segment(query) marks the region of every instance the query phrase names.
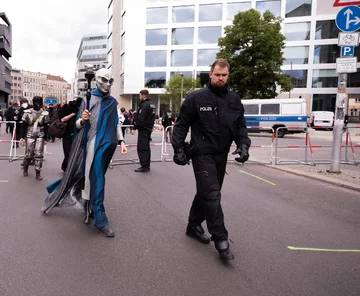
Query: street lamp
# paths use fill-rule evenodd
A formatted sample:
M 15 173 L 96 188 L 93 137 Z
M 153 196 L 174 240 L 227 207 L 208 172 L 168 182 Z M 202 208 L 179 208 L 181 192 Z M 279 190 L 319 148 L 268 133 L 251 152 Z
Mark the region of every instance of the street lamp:
M 178 74 L 182 77 L 181 90 L 180 106 L 180 108 L 181 108 L 183 97 L 183 90 L 184 78 L 184 74 L 182 73 Z M 180 110 L 179 108 L 179 112 L 180 114 Z

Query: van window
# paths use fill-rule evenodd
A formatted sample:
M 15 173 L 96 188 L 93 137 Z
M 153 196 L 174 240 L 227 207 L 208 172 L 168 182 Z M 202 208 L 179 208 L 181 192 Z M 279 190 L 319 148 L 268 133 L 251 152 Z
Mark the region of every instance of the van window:
M 272 114 L 273 115 L 278 115 L 280 112 L 280 104 L 263 104 L 265 105 L 261 105 L 261 114 L 264 115 Z
M 259 114 L 259 105 L 257 104 L 254 104 L 250 105 L 244 105 L 244 113 L 245 115 L 250 114 Z
M 302 113 L 302 105 L 300 104 L 295 104 L 283 103 L 282 106 L 282 115 L 301 115 Z

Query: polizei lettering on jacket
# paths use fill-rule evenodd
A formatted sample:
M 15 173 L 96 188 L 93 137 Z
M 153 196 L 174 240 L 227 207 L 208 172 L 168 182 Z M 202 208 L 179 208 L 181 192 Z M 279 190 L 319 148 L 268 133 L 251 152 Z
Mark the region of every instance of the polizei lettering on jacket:
M 200 111 L 202 112 L 203 111 L 212 111 L 212 107 L 200 107 Z

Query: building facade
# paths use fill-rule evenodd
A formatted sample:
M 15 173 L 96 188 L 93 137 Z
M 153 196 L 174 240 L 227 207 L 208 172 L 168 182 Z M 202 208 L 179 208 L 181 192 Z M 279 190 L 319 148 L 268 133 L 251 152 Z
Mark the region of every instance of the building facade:
M 63 104 L 67 103 L 68 87 L 68 82 L 61 77 L 48 74 L 47 77 L 47 97 L 51 97 L 56 98 L 58 99 L 58 103 L 62 105 Z
M 27 98 L 30 101 L 30 103 L 34 96 L 40 96 L 44 98 L 47 96 L 47 75 L 39 72 L 25 71 L 20 71 L 22 72 L 23 80 L 23 87 L 22 85 L 23 93 L 23 97 Z
M 14 99 L 18 99 L 18 100 L 23 97 L 23 75 L 21 70 L 16 69 L 12 69 L 11 75 L 12 83 L 11 88 L 10 101 Z
M 155 99 L 164 91 L 162 87 L 171 76 L 177 73 L 200 78 L 202 85 L 207 85 L 209 67 L 219 49 L 217 45 L 218 38 L 224 35 L 224 27 L 230 25 L 236 13 L 253 8 L 261 12 L 268 10 L 284 19 L 282 29 L 286 39 L 286 47 L 284 51 L 285 62 L 282 68 L 284 73 L 290 77 L 295 88 L 289 93 L 281 93 L 279 97 L 306 98 L 308 105 L 308 112 L 319 110 L 334 111 L 337 89 L 336 58 L 340 56 L 340 49 L 337 45 L 339 31 L 335 24 L 335 17 L 341 7 L 333 8 L 334 0 L 136 0 L 114 0 L 108 2 L 109 17 L 108 24 L 111 48 L 108 57 L 117 83 L 113 89 L 113 96 L 120 100 L 125 107 L 136 107 L 139 91 L 144 87 L 148 88 Z M 349 74 L 348 92 L 350 97 L 360 97 L 360 73 Z M 360 46 L 354 53 L 360 59 Z
M 1 12 L 0 15 L 0 106 L 3 108 L 7 107 L 7 106 L 11 92 L 11 86 L 12 82 L 11 77 L 11 66 L 9 60 L 12 55 L 12 26 L 5 13 Z
M 84 96 L 88 88 L 87 81 L 85 77 L 86 65 L 91 64 L 97 68 L 102 68 L 107 66 L 107 34 L 98 34 L 96 35 L 87 35 L 82 38 L 78 51 L 77 56 L 77 62 L 75 74 L 75 96 Z

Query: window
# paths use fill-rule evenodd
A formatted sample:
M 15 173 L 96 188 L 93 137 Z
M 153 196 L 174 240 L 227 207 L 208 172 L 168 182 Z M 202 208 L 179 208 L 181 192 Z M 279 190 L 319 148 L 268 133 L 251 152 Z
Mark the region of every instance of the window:
M 115 1 L 112 1 L 108 8 L 108 18 L 110 18 L 113 14 L 113 2 Z
M 111 50 L 112 48 L 112 33 L 108 38 L 108 42 L 107 40 L 108 44 L 108 49 Z
M 330 111 L 335 112 L 336 94 L 314 94 L 313 97 L 313 102 L 312 111 Z
M 125 51 L 125 35 L 124 33 L 121 37 L 121 41 L 120 39 L 121 42 L 120 47 L 121 52 Z
M 125 65 L 125 54 L 122 54 L 121 57 L 121 65 L 119 66 L 121 66 L 120 70 L 123 71 L 124 71 Z
M 221 36 L 221 27 L 199 27 L 199 32 L 198 30 L 199 35 L 198 40 L 199 44 L 218 44 L 218 40 Z
M 170 76 L 172 77 L 173 76 L 182 74 L 186 77 L 190 77 L 191 79 L 193 72 L 189 71 L 181 71 L 183 72 L 177 71 L 179 72 L 171 72 Z
M 209 72 L 198 72 L 197 75 L 197 79 L 199 79 L 202 87 L 206 87 L 208 84 L 210 80 L 209 76 Z
M 146 51 L 145 54 L 145 66 L 148 67 L 166 67 L 166 62 L 167 54 L 166 50 L 162 50 L 160 51 Z
M 245 115 L 250 114 L 259 114 L 259 105 L 257 104 L 253 104 L 249 105 L 245 104 L 243 105 L 244 107 L 244 113 Z
M 336 57 L 337 59 L 340 55 L 340 47 L 336 45 L 315 45 L 314 54 L 314 62 L 315 64 L 332 63 L 336 63 Z
M 125 31 L 125 27 L 126 21 L 125 22 L 126 12 L 121 18 L 121 28 L 120 28 L 122 32 Z
M 308 40 L 310 40 L 310 31 L 311 23 L 309 22 L 302 22 L 300 23 L 289 23 L 284 25 L 284 37 L 285 35 L 287 41 Z
M 166 72 L 145 72 L 145 87 L 152 88 L 162 88 L 166 81 Z
M 348 74 L 348 81 L 347 86 L 350 87 L 358 87 L 356 88 L 360 87 L 360 72 L 356 72 L 358 73 L 354 73 Z
M 111 66 L 112 64 L 112 56 L 113 54 L 112 49 L 108 54 L 107 60 L 108 62 L 108 66 Z
M 193 50 L 172 50 L 171 53 L 171 66 L 193 66 Z
M 306 70 L 285 70 L 284 69 L 283 74 L 291 78 L 291 82 L 294 88 L 306 88 L 307 86 L 307 75 L 308 71 Z
M 227 4 L 226 19 L 231 21 L 234 19 L 235 15 L 239 13 L 239 12 L 243 12 L 248 10 L 251 9 L 251 2 L 242 2 L 240 3 L 229 3 Z
M 337 74 L 335 69 L 322 69 L 320 70 L 314 70 L 313 72 L 313 76 L 312 87 L 315 88 L 337 87 L 338 83 L 338 74 Z
M 146 30 L 146 45 L 149 46 L 163 45 L 167 45 L 167 29 L 156 29 L 154 30 Z
M 164 8 L 147 8 L 146 17 L 146 23 L 149 24 L 167 24 L 168 22 L 168 8 L 166 7 L 162 7 Z
M 263 104 L 265 105 L 261 105 L 261 114 L 264 115 L 276 115 L 280 113 L 280 104 Z
M 286 47 L 284 50 L 284 56 L 285 60 L 284 64 L 292 64 L 290 63 L 297 64 L 308 64 L 309 54 L 309 46 L 298 46 L 294 47 Z
M 267 10 L 268 10 L 274 14 L 276 16 L 280 16 L 281 10 L 281 1 L 265 1 L 259 2 L 260 1 L 256 2 L 256 9 L 262 14 Z
M 172 45 L 178 45 L 189 44 L 193 44 L 194 36 L 194 28 L 176 28 L 172 29 Z
M 284 103 L 282 105 L 282 115 L 301 115 L 302 113 L 302 104 L 298 103 L 294 104 Z
M 173 7 L 172 18 L 173 22 L 176 23 L 194 22 L 194 6 L 175 6 L 177 7 Z
M 221 21 L 222 19 L 222 4 L 208 4 L 206 5 L 200 5 L 199 10 L 199 20 L 200 22 L 205 21 Z
M 310 16 L 311 14 L 311 8 L 312 0 L 286 0 L 286 12 L 285 16 L 288 17 L 295 17 Z
M 316 40 L 325 39 L 329 39 L 338 38 L 338 36 L 339 32 L 340 32 L 335 23 L 335 20 L 327 20 L 323 21 L 317 21 L 316 24 L 316 31 L 315 38 Z
M 120 76 L 120 90 L 124 90 L 124 74 L 123 74 L 121 75 Z
M 199 49 L 198 51 L 197 62 L 197 66 L 209 66 L 215 61 L 218 50 L 216 49 Z
M 106 32 L 111 33 L 112 32 L 112 28 L 113 18 L 111 17 L 110 21 L 108 23 L 108 31 Z

